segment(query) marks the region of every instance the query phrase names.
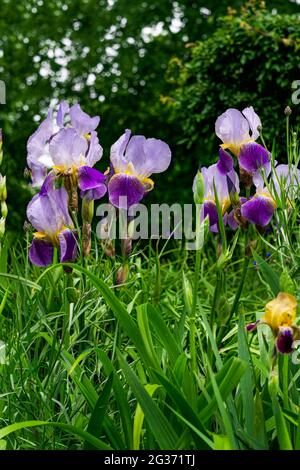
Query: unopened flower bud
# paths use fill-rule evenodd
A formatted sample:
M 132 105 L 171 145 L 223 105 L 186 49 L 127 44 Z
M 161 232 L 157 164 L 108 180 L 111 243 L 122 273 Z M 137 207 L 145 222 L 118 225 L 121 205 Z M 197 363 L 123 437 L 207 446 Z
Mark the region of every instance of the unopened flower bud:
M 26 233 L 30 232 L 32 227 L 30 223 L 26 220 L 25 221 L 23 225 L 23 229 L 25 233 Z
M 290 116 L 292 113 L 292 111 L 290 107 L 288 106 L 287 106 L 284 111 L 284 112 L 286 116 Z
M 192 313 L 193 293 L 192 287 L 190 282 L 189 280 L 183 272 L 183 280 L 182 278 L 183 284 L 183 295 L 184 303 L 186 310 L 189 315 Z
M 0 165 L 2 164 L 3 156 L 3 146 L 2 133 L 2 129 L 0 129 Z
M 202 204 L 203 202 L 205 192 L 205 188 L 204 179 L 202 174 L 199 170 L 195 178 L 194 187 L 194 200 L 195 204 Z
M 132 240 L 130 237 L 124 238 L 126 239 L 121 240 L 121 248 L 122 254 L 124 257 L 128 257 L 130 255 L 132 248 Z
M 0 222 L 0 238 L 1 240 L 4 236 L 5 232 L 5 218 L 3 217 L 1 217 Z
M 4 201 L 2 202 L 1 203 L 1 211 L 2 217 L 6 218 L 7 217 L 8 211 L 7 205 L 5 201 Z
M 117 272 L 116 279 L 116 284 L 119 285 L 125 283 L 128 277 L 129 271 L 129 267 L 127 263 L 126 264 L 120 267 Z
M 0 173 L 0 199 L 1 201 L 5 201 L 7 197 L 6 180 L 6 176 L 2 176 Z

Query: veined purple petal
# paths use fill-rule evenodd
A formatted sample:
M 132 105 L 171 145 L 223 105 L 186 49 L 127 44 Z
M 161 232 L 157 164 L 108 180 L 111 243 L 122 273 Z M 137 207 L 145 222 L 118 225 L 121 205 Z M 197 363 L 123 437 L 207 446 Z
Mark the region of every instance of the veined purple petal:
M 249 124 L 246 118 L 242 114 L 241 112 L 234 108 L 230 108 L 225 112 L 221 115 L 218 118 L 215 125 L 215 131 L 217 136 L 225 143 L 238 144 L 249 139 L 250 138 L 249 131 Z
M 238 158 L 240 167 L 249 173 L 252 174 L 256 173 L 258 170 L 270 163 L 270 159 L 269 152 L 261 145 L 254 142 L 250 142 L 245 144 L 241 147 L 240 153 Z
M 259 117 L 255 112 L 252 106 L 245 108 L 242 112 L 242 113 L 246 118 L 249 124 L 252 133 L 251 137 L 254 141 L 258 138 L 259 134 L 258 127 L 261 127 L 261 121 Z
M 102 157 L 103 153 L 103 149 L 101 145 L 99 144 L 99 140 L 96 132 L 92 130 L 90 137 L 88 147 L 88 151 L 86 155 L 86 162 L 88 166 L 93 167 Z
M 85 138 L 81 137 L 77 134 L 76 130 L 71 128 L 62 128 L 53 138 L 50 143 L 50 147 L 49 148 L 51 156 L 55 166 L 63 166 L 69 168 L 73 166 L 79 166 L 85 158 L 86 150 L 87 152 L 88 145 Z
M 37 266 L 42 267 L 48 266 L 52 263 L 53 257 L 53 252 L 54 250 L 52 245 L 50 242 L 36 238 L 34 238 L 31 245 L 29 252 L 29 258 L 31 263 Z
M 88 114 L 81 110 L 80 104 L 75 104 L 70 108 L 69 112 L 71 120 L 72 127 L 76 130 L 78 134 L 82 136 L 82 135 L 90 133 L 96 129 L 99 124 L 100 120 L 100 116 L 90 117 Z
M 116 207 L 122 209 L 127 209 L 131 206 L 140 202 L 143 197 L 145 193 L 145 188 L 138 178 L 130 175 L 120 173 L 113 176 L 110 180 L 108 184 L 108 189 L 109 199 L 111 203 Z
M 224 175 L 233 170 L 233 159 L 229 153 L 227 152 L 222 148 L 220 148 L 219 151 L 219 160 L 217 163 L 218 171 L 219 169 L 220 173 Z
M 47 173 L 47 167 L 43 165 L 39 165 L 31 164 L 31 174 L 32 186 L 36 188 L 40 188 L 42 185 L 46 177 Z
M 102 173 L 95 169 L 88 166 L 83 166 L 78 169 L 78 184 L 81 191 L 81 198 L 86 196 L 90 199 L 99 199 L 104 196 L 107 190 L 106 183 L 106 177 Z
M 294 341 L 292 328 L 288 327 L 280 327 L 276 342 L 276 346 L 279 352 L 283 354 L 288 354 L 292 352 L 293 351 L 293 347 L 292 346 Z
M 69 110 L 69 106 L 67 102 L 63 101 L 61 102 L 60 102 L 56 118 L 57 125 L 61 128 L 64 127 L 64 119 L 66 112 L 67 114 Z
M 249 221 L 251 223 L 261 226 L 265 226 L 269 224 L 273 215 L 275 210 L 275 206 L 273 200 L 269 197 L 261 195 L 256 195 L 246 202 L 241 206 L 241 213 L 242 217 Z
M 60 261 L 63 262 L 73 261 L 76 259 L 77 255 L 77 237 L 75 232 L 67 229 L 59 233 L 60 253 Z

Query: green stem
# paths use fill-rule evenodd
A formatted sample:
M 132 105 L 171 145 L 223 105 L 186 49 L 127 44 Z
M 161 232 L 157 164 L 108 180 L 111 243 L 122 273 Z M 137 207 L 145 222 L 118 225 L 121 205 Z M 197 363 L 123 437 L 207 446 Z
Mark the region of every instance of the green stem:
M 201 250 L 197 248 L 196 253 L 196 261 L 194 277 L 194 284 L 193 297 L 192 308 L 189 325 L 190 327 L 190 348 L 191 362 L 192 372 L 195 373 L 196 371 L 196 347 L 195 343 L 196 333 L 196 313 L 198 288 L 199 280 L 199 276 L 201 261 Z

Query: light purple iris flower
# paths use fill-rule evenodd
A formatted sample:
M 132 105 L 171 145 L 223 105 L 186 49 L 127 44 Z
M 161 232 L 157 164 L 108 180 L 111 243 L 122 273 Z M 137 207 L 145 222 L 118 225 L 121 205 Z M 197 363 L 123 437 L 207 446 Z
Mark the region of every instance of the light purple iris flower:
M 108 186 L 109 201 L 118 208 L 126 209 L 135 204 L 139 203 L 147 192 L 153 189 L 154 183 L 149 177 L 154 173 L 160 173 L 164 171 L 169 167 L 171 160 L 171 151 L 168 145 L 163 141 L 153 138 L 146 138 L 140 135 L 131 136 L 131 131 L 127 129 L 123 135 L 112 145 L 110 157 L 111 165 L 111 175 Z
M 229 149 L 238 159 L 240 168 L 250 175 L 255 179 L 260 170 L 264 168 L 266 172 L 270 172 L 270 154 L 264 147 L 254 141 L 259 137 L 259 127 L 261 127 L 261 122 L 259 117 L 255 112 L 252 106 L 241 111 L 233 108 L 229 109 L 218 118 L 215 125 L 215 129 L 217 136 L 224 142 L 221 146 L 220 154 L 219 167 L 220 171 L 225 172 L 229 171 L 232 167 L 233 163 L 230 156 L 224 149 Z
M 50 169 L 57 175 L 67 176 L 72 179 L 72 183 L 78 185 L 81 191 L 81 195 L 91 197 L 98 199 L 106 193 L 105 178 L 103 174 L 92 168 L 102 157 L 103 150 L 99 143 L 96 131 L 95 131 L 100 121 L 99 116 L 91 117 L 83 111 L 81 109 L 79 104 L 73 105 L 70 109 L 66 102 L 61 102 L 55 120 L 51 108 L 47 117 L 29 139 L 27 145 L 27 160 L 32 176 L 32 183 L 34 187 L 41 187 L 46 176 Z
M 264 186 L 264 181 L 262 177 L 257 176 L 255 183 L 256 185 L 256 194 L 249 200 L 244 203 L 241 208 L 241 216 L 250 222 L 261 227 L 267 226 L 270 222 L 277 206 L 276 199 L 281 197 L 281 193 L 283 189 L 287 201 L 295 199 L 297 194 L 300 180 L 300 171 L 295 166 L 291 165 L 281 164 L 276 167 L 271 173 L 268 185 L 269 189 Z
M 228 223 L 233 229 L 233 222 L 229 217 L 227 211 L 231 204 L 229 192 L 234 188 L 234 190 L 238 195 L 239 191 L 239 179 L 237 174 L 233 169 L 226 174 L 223 174 L 219 169 L 218 164 L 214 164 L 207 168 L 203 167 L 201 171 L 204 181 L 204 202 L 202 206 L 200 216 L 202 221 L 208 216 L 209 220 L 210 232 L 219 232 L 218 221 L 218 214 L 216 205 L 214 185 L 215 187 L 219 202 L 221 207 L 224 223 Z M 196 179 L 194 179 L 193 190 L 194 192 L 195 190 Z M 230 181 L 230 189 L 228 183 Z
M 46 178 L 44 183 L 40 191 L 29 203 L 27 209 L 27 217 L 31 224 L 37 231 L 34 236 L 30 249 L 29 254 L 30 261 L 37 266 L 42 267 L 51 264 L 53 259 L 54 247 L 58 248 L 60 252 L 60 262 L 72 261 L 76 258 L 77 252 L 77 241 L 73 223 L 68 212 L 68 196 L 66 190 L 62 187 L 58 189 L 54 189 L 54 175 L 50 174 Z

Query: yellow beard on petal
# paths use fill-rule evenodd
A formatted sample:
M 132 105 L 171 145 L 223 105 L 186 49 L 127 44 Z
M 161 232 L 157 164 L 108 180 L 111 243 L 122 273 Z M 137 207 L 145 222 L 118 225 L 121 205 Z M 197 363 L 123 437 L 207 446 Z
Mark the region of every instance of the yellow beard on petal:
M 290 327 L 295 322 L 296 316 L 297 306 L 297 302 L 296 298 L 292 295 L 287 293 L 280 292 L 277 297 L 266 304 L 265 309 L 265 315 L 262 320 L 262 321 L 266 323 L 276 332 L 281 326 L 286 327 Z
M 63 226 L 61 229 L 56 231 L 52 233 L 48 233 L 43 231 L 38 231 L 33 233 L 35 239 L 36 238 L 42 240 L 49 241 L 53 245 L 59 247 L 59 234 L 65 230 L 69 229 L 68 228 L 67 226 Z
M 135 170 L 134 166 L 133 166 L 132 162 L 129 162 L 125 170 L 119 170 L 118 168 L 114 168 L 115 175 L 112 178 L 116 175 L 121 174 L 123 174 L 137 178 L 142 184 L 145 188 L 146 193 L 147 192 L 151 191 L 154 187 L 154 182 L 151 178 L 145 177 L 140 176 Z
M 252 139 L 246 139 L 246 140 L 239 142 L 234 142 L 236 143 L 231 142 L 227 142 L 220 145 L 224 150 L 228 149 L 229 150 L 237 157 L 239 156 L 241 149 L 242 146 L 247 143 L 254 142 L 256 142 Z

